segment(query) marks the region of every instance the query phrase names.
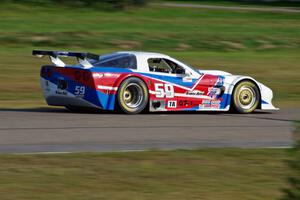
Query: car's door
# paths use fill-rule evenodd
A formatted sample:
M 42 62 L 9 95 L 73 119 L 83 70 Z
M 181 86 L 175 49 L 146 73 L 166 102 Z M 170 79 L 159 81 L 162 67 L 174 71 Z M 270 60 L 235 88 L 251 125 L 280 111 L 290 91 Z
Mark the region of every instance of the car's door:
M 167 58 L 149 58 L 148 60 L 149 72 L 151 75 L 153 82 L 150 89 L 151 97 L 151 101 L 159 101 L 161 106 L 163 103 L 163 109 L 168 110 L 191 110 L 208 109 L 217 108 L 221 102 L 215 102 L 216 96 L 214 92 L 219 88 L 215 88 L 215 86 L 218 83 L 219 77 L 214 75 L 196 73 L 189 68 L 175 61 Z
M 165 58 L 149 58 L 148 61 L 149 70 L 152 76 L 168 84 L 171 84 L 175 86 L 187 89 L 193 86 L 197 79 L 197 77 L 193 77 L 191 73 L 190 75 L 187 70 L 182 66 L 169 59 Z
M 155 100 L 164 100 L 165 105 L 165 109 L 176 110 L 180 108 L 189 108 L 193 104 L 190 100 L 189 102 L 187 97 L 193 97 L 196 95 L 200 95 L 199 93 L 194 95 L 191 92 L 199 79 L 200 75 L 197 73 L 196 75 L 192 73 L 185 67 L 179 63 L 170 59 L 166 58 L 149 58 L 147 62 L 149 67 L 149 73 L 151 77 L 154 82 L 151 87 L 151 91 L 152 95 Z

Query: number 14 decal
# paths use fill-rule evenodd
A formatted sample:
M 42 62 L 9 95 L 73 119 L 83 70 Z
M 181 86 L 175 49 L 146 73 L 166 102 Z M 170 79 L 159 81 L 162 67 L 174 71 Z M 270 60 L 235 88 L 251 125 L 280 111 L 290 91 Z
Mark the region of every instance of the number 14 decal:
M 157 83 L 154 84 L 155 90 L 155 94 L 157 98 L 165 98 L 163 97 L 169 98 L 173 98 L 174 96 L 174 89 L 173 85 L 169 84 Z

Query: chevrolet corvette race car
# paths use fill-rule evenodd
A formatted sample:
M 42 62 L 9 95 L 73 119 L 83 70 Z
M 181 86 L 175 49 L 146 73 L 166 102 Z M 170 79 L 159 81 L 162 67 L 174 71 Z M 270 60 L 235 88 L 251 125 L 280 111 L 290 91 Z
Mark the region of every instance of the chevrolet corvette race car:
M 87 108 L 107 110 L 120 110 L 129 114 L 136 114 L 145 110 L 152 111 L 226 111 L 233 110 L 239 113 L 252 113 L 255 109 L 268 110 L 277 110 L 272 104 L 273 93 L 272 90 L 261 83 L 252 78 L 247 76 L 235 75 L 222 71 L 214 70 L 197 70 L 169 56 L 157 53 L 141 52 L 118 52 L 102 55 L 87 53 L 56 51 L 33 50 L 32 54 L 41 57 L 47 55 L 53 63 L 52 65 L 46 65 L 41 67 L 41 85 L 47 104 L 55 106 L 64 106 L 71 110 L 77 110 L 83 108 Z M 74 65 L 66 65 L 59 57 L 77 57 L 78 63 Z

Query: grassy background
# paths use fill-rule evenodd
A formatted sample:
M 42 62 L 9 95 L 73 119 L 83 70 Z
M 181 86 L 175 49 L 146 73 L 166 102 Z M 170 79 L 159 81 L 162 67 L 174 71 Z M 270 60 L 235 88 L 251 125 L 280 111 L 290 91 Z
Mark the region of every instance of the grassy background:
M 197 68 L 223 70 L 238 74 L 250 75 L 272 88 L 275 93 L 275 106 L 300 105 L 300 14 L 290 13 L 281 13 L 238 11 L 228 11 L 180 8 L 170 8 L 155 6 L 149 6 L 141 8 L 130 8 L 123 11 L 105 11 L 95 8 L 88 8 L 56 6 L 40 6 L 27 4 L 3 3 L 0 8 L 0 97 L 0 107 L 20 107 L 45 105 L 39 87 L 39 71 L 40 65 L 48 63 L 47 59 L 38 59 L 31 56 L 31 50 L 35 48 L 85 51 L 91 51 L 99 54 L 119 50 L 139 50 L 154 51 L 169 54 L 190 64 Z
M 282 195 L 280 190 L 286 186 L 286 177 L 290 170 L 283 162 L 286 158 L 286 150 L 280 149 L 206 149 L 189 151 L 157 151 L 114 153 L 91 153 L 69 154 L 35 155 L 0 155 L 0 192 L 1 200 L 13 200 L 24 199 L 37 200 L 70 199 L 74 200 L 85 199 L 132 199 L 173 199 L 197 199 L 214 200 L 218 199 L 227 200 L 246 200 L 277 199 Z

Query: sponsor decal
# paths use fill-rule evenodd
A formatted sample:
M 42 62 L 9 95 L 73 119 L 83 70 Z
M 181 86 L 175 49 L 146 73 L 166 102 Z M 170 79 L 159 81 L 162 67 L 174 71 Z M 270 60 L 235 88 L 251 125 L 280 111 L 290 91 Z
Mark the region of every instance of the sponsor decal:
M 180 100 L 179 103 L 180 108 L 181 107 L 185 107 L 183 106 L 188 107 L 193 105 L 193 102 L 188 100 Z
M 201 105 L 200 103 L 199 105 L 199 109 L 219 109 L 220 107 L 221 101 L 219 100 L 203 100 Z
M 202 101 L 203 107 L 203 108 L 207 108 L 206 109 L 211 107 L 210 100 L 204 100 Z
M 61 90 L 57 89 L 55 92 L 56 94 L 63 95 L 67 95 L 67 92 L 65 90 Z
M 56 94 L 63 95 L 67 95 L 67 90 L 66 92 L 67 86 L 67 81 L 62 78 L 59 78 L 57 81 L 57 90 L 55 92 Z
M 192 91 L 188 91 L 187 90 L 186 95 L 196 96 L 199 95 L 197 96 L 202 95 L 204 94 L 204 91 L 194 90 Z
M 64 90 L 68 89 L 67 88 L 67 81 L 66 81 L 62 79 L 58 79 L 57 85 L 57 89 Z
M 211 108 L 215 109 L 219 109 L 220 107 L 220 105 L 221 101 L 211 101 Z
M 210 100 L 204 100 L 203 99 L 202 104 L 206 105 L 204 104 L 208 105 L 207 104 L 209 105 L 210 104 Z
M 168 101 L 167 106 L 169 108 L 177 108 L 177 101 Z
M 224 77 L 220 76 L 219 76 L 216 82 L 216 86 L 223 86 L 224 84 Z
M 208 96 L 212 97 L 210 98 L 216 98 L 220 93 L 221 95 L 221 89 L 219 88 L 210 87 L 209 89 L 208 87 Z

